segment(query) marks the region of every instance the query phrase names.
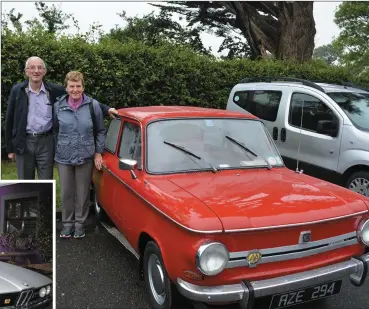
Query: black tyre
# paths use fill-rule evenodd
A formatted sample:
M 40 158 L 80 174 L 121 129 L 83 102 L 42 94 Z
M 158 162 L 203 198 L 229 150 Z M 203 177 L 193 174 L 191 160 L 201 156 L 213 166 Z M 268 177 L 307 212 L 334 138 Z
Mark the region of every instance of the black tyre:
M 149 294 L 151 305 L 156 309 L 170 309 L 172 305 L 173 295 L 172 288 L 173 290 L 172 284 L 167 274 L 162 258 L 160 250 L 156 243 L 150 240 L 146 245 L 143 259 L 144 279 L 146 288 Z
M 353 191 L 363 195 L 369 198 L 369 171 L 358 171 L 360 172 L 356 172 L 349 176 L 349 177 L 346 182 L 345 187 Z

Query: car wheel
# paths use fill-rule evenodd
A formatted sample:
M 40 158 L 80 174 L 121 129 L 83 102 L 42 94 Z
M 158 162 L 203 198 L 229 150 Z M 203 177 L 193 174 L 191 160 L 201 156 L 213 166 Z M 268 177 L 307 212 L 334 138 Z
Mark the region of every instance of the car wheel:
M 356 172 L 351 175 L 348 179 L 346 183 L 346 188 L 363 195 L 367 197 L 369 197 L 369 172 L 367 171 L 359 171 L 361 172 Z
M 162 258 L 160 250 L 156 243 L 151 241 L 146 244 L 144 255 L 144 278 L 146 287 L 149 293 L 151 303 L 155 309 L 170 309 L 172 304 L 172 284 L 167 274 Z

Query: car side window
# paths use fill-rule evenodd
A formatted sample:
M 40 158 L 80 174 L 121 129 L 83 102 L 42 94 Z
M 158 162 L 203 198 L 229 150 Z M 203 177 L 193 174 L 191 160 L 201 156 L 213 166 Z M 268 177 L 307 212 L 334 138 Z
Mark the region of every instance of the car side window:
M 110 124 L 108 129 L 105 141 L 105 149 L 112 153 L 115 153 L 118 139 L 119 134 L 121 125 L 121 119 L 117 118 L 115 119 L 113 119 Z
M 121 141 L 119 150 L 118 154 L 119 158 L 126 159 L 132 159 L 137 161 L 139 166 L 141 166 L 141 130 L 139 125 L 131 122 L 125 121 L 123 125 L 123 129 Z
M 301 117 L 302 119 L 302 128 L 313 132 L 317 132 L 318 126 L 318 121 L 338 122 L 338 118 L 333 112 L 327 105 L 317 98 L 311 95 L 300 93 L 293 93 L 291 99 L 291 103 L 289 111 L 289 125 L 300 128 L 301 124 Z M 319 132 L 320 134 L 329 135 L 321 132 Z
M 268 90 L 259 90 L 255 91 L 242 91 L 236 92 L 233 98 L 234 103 L 247 111 L 263 120 L 270 121 L 274 122 L 277 118 L 278 111 L 282 95 L 282 91 Z

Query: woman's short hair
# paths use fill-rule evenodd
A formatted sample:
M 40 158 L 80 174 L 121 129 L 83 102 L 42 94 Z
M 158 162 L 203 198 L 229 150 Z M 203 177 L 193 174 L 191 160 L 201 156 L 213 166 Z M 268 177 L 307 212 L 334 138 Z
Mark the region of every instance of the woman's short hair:
M 65 80 L 65 86 L 67 86 L 67 82 L 70 81 L 76 82 L 81 81 L 83 86 L 84 86 L 84 78 L 82 73 L 78 71 L 72 71 L 68 73 L 67 74 Z

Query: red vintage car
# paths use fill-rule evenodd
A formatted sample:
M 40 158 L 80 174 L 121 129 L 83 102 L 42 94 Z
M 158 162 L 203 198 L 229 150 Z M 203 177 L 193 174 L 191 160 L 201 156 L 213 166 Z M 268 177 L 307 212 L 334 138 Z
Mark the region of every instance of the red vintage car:
M 93 177 L 97 211 L 103 223 L 109 218 L 112 223 L 106 226 L 121 234 L 122 243 L 139 259 L 141 270 L 153 307 L 163 309 L 171 308 L 174 290 L 193 301 L 208 304 L 219 304 L 239 302 L 242 309 L 250 308 L 259 303 L 267 303 L 270 309 L 282 308 L 335 295 L 345 288 L 341 280 L 348 277 L 355 286 L 361 286 L 366 278 L 369 264 L 369 200 L 363 196 L 338 186 L 286 168 L 264 124 L 254 116 L 227 111 L 184 106 L 157 106 L 120 109 L 118 118 L 111 122 L 107 134 L 102 171 L 95 170 Z

